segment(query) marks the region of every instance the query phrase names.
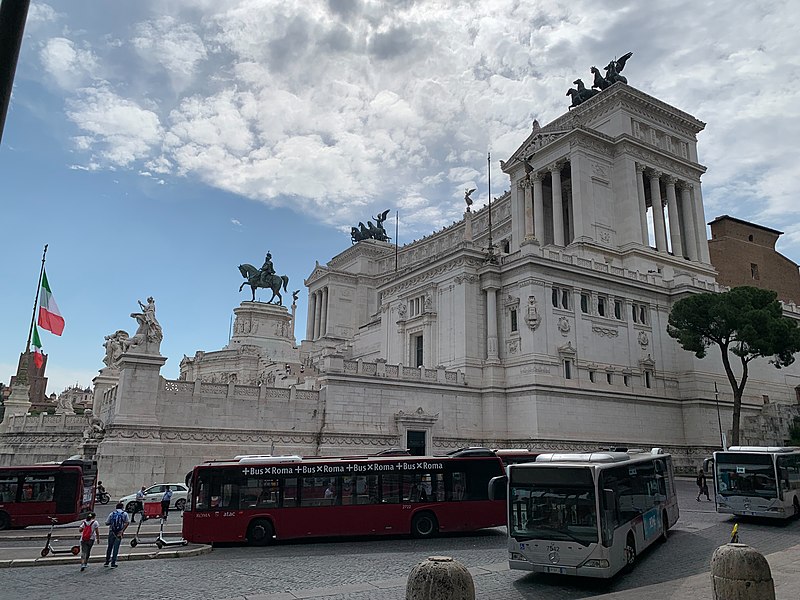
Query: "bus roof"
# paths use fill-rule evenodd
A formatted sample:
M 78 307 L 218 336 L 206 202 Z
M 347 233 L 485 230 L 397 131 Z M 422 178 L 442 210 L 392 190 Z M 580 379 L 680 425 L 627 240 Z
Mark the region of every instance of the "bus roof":
M 231 466 L 243 464 L 266 464 L 315 463 L 355 462 L 366 461 L 385 463 L 404 461 L 446 461 L 463 458 L 497 458 L 493 453 L 483 454 L 462 453 L 457 451 L 448 455 L 440 456 L 428 455 L 424 456 L 412 455 L 399 455 L 329 456 L 310 456 L 286 455 L 282 456 L 264 455 L 239 455 L 231 459 L 218 459 L 205 461 L 197 466 Z
M 597 464 L 618 463 L 635 460 L 640 460 L 654 455 L 666 456 L 660 448 L 654 448 L 650 451 L 638 450 L 630 450 L 626 452 L 616 451 L 604 451 L 584 453 L 550 453 L 540 454 L 536 459 L 534 464 L 551 463 L 563 463 L 574 464 L 578 463 L 589 464 Z
M 731 446 L 726 450 L 717 452 L 744 452 L 767 453 L 783 453 L 800 452 L 800 447 L 782 446 Z

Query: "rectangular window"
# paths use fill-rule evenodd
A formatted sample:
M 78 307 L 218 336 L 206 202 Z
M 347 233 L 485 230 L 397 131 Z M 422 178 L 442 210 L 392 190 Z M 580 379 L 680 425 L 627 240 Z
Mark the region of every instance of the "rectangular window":
M 634 323 L 638 323 L 639 322 L 639 318 L 638 305 L 634 304 L 631 305 L 632 311 L 632 319 Z
M 607 382 L 609 385 L 613 383 L 613 377 L 612 373 L 608 372 L 606 374 L 606 378 Z
M 644 373 L 645 387 L 647 388 L 651 388 L 652 384 L 651 377 L 651 372 L 647 369 Z
M 560 292 L 558 288 L 554 287 L 552 289 L 552 294 L 551 298 L 552 306 L 557 309 L 560 305 L 559 301 L 560 299 Z
M 571 291 L 565 288 L 553 287 L 552 292 L 551 300 L 553 307 L 557 308 L 561 308 L 567 310 L 570 308 L 570 303 L 569 299 Z
M 385 503 L 399 503 L 401 496 L 400 474 L 385 474 L 381 476 L 382 502 Z
M 566 289 L 562 289 L 562 308 L 569 310 L 570 306 L 569 298 L 570 292 Z
M 629 376 L 627 375 L 623 375 L 623 383 L 625 387 L 629 387 Z
M 580 298 L 580 307 L 582 313 L 589 313 L 589 295 L 585 293 L 581 293 Z
M 25 476 L 23 484 L 21 502 L 52 502 L 55 482 L 55 476 L 51 474 L 38 474 Z
M 645 305 L 642 305 L 638 308 L 640 308 L 640 321 L 643 325 L 648 323 L 647 313 L 648 315 L 647 309 Z
M 16 502 L 18 485 L 18 475 L 0 475 L 0 504 Z
M 594 383 L 595 381 L 595 371 L 593 370 L 589 370 L 589 378 L 590 382 Z
M 615 318 L 621 320 L 622 318 L 622 302 L 619 300 L 614 300 L 614 314 Z
M 598 303 L 597 307 L 599 316 L 606 316 L 606 309 L 607 299 L 603 296 L 598 296 Z
M 751 263 L 751 273 L 752 279 L 756 280 L 760 280 L 759 274 L 758 265 L 754 263 Z
M 515 309 L 511 309 L 510 314 L 511 332 L 518 332 L 517 310 Z
M 421 334 L 411 336 L 410 340 L 411 344 L 411 358 L 410 362 L 412 366 L 419 367 L 423 365 L 423 335 Z
M 565 379 L 571 379 L 571 361 L 569 360 L 565 360 L 564 363 L 564 375 Z

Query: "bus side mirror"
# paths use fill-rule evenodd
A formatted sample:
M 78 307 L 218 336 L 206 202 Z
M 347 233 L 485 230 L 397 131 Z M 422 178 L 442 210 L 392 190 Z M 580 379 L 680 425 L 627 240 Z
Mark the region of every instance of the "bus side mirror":
M 507 500 L 507 489 L 508 479 L 506 475 L 493 477 L 489 482 L 488 487 L 488 495 L 490 500 Z
M 603 502 L 605 510 L 614 511 L 616 507 L 616 497 L 614 491 L 610 489 L 603 489 L 602 494 Z

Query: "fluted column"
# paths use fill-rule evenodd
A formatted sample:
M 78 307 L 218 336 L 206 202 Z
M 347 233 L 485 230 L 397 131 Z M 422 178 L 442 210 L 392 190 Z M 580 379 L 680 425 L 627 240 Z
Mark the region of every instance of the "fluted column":
M 653 211 L 653 217 L 655 233 L 656 247 L 657 251 L 663 252 L 667 252 L 666 229 L 660 190 L 660 173 L 656 171 L 649 171 L 651 195 L 651 203 Z
M 328 292 L 328 288 L 329 287 L 325 286 L 322 291 L 322 303 L 321 326 L 321 330 L 320 335 L 323 337 L 327 335 L 328 331 L 328 300 L 329 296 Z
M 552 183 L 553 228 L 554 232 L 554 244 L 558 246 L 564 246 L 564 232 L 563 209 L 563 201 L 561 183 L 560 164 L 555 164 L 550 167 Z
M 686 237 L 684 241 L 684 245 L 688 256 L 691 261 L 697 261 L 698 257 L 697 246 L 697 229 L 695 225 L 695 216 L 691 198 L 689 186 L 686 182 L 681 182 L 681 205 L 684 225 Z
M 315 292 L 315 306 L 314 329 L 314 335 L 313 339 L 316 340 L 320 337 L 321 313 L 321 294 L 319 290 Z
M 315 303 L 315 294 L 310 292 L 308 296 L 309 300 L 307 311 L 307 322 L 306 331 L 305 335 L 306 339 L 313 341 L 314 337 L 314 325 Z
M 665 180 L 666 185 L 667 203 L 669 218 L 669 230 L 673 256 L 681 258 L 684 256 L 680 225 L 680 218 L 675 190 L 675 185 L 676 179 L 668 175 Z
M 710 258 L 708 246 L 708 242 L 706 228 L 706 223 L 700 183 L 699 181 L 691 186 L 693 194 L 693 204 L 696 216 L 695 225 L 696 223 L 696 237 L 698 245 L 698 259 L 704 263 L 710 264 Z
M 529 241 L 533 236 L 533 208 L 531 194 L 531 182 L 527 179 L 523 179 L 518 182 L 519 189 L 523 190 L 524 206 L 524 238 Z
M 644 178 L 645 166 L 637 163 L 636 166 L 637 191 L 639 204 L 639 211 L 642 236 L 642 242 L 645 246 L 649 246 L 649 236 L 646 212 L 647 212 L 645 191 L 644 184 Z
M 531 180 L 533 183 L 533 204 L 534 234 L 540 245 L 544 245 L 544 227 L 543 204 L 542 175 L 538 173 L 531 173 Z
M 486 291 L 487 321 L 487 360 L 491 361 L 495 361 L 499 360 L 498 349 L 497 311 L 496 295 L 497 288 L 489 287 Z

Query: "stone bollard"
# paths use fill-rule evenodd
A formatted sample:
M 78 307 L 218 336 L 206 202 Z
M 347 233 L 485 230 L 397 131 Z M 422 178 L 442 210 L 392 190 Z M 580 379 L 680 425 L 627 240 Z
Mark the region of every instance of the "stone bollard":
M 475 600 L 475 591 L 473 579 L 467 569 L 460 563 L 450 557 L 440 556 L 432 556 L 413 568 L 409 575 L 406 590 L 406 600 Z
M 745 544 L 735 543 L 730 543 L 716 548 L 711 560 L 711 572 L 714 600 L 775 600 L 774 584 L 768 562 L 759 552 Z

